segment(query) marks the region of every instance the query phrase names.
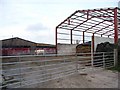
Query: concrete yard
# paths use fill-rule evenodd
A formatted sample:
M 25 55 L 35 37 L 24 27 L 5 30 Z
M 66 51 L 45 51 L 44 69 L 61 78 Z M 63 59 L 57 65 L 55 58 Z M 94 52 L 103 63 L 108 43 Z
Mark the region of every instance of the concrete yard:
M 92 71 L 88 72 L 89 71 L 84 72 L 86 71 L 82 72 L 80 70 L 78 75 L 77 73 L 70 76 L 65 77 L 54 80 L 53 80 L 39 84 L 35 84 L 37 85 L 34 87 L 39 88 L 118 88 L 118 72 L 114 71 L 107 70 L 101 69 L 92 69 Z

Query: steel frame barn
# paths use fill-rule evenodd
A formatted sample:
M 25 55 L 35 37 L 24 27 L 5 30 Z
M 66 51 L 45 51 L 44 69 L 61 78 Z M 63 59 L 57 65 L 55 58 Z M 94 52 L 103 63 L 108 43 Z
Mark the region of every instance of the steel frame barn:
M 68 17 L 57 26 L 56 27 L 55 37 L 56 39 L 56 54 L 57 52 L 57 45 L 59 42 L 61 40 L 66 42 L 69 41 L 68 43 L 71 44 L 73 44 L 74 38 L 76 36 L 82 36 L 82 43 L 85 43 L 85 37 L 86 37 L 85 33 L 91 33 L 91 34 L 94 39 L 94 35 L 99 35 L 97 36 L 105 37 L 114 38 L 114 43 L 117 44 L 118 42 L 118 31 L 120 31 L 120 27 L 119 23 L 120 19 L 120 9 L 117 7 L 113 8 L 106 8 L 96 9 L 80 10 L 75 11 L 75 12 Z M 65 37 L 59 38 L 59 35 L 68 36 L 70 37 L 67 38 Z M 74 32 L 78 32 L 76 33 L 74 35 Z M 65 31 L 66 30 L 65 34 L 63 31 Z

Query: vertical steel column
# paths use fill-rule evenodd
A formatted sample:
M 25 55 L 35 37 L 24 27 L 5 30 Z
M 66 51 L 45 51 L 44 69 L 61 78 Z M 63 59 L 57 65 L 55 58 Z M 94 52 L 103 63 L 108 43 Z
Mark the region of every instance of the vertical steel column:
M 94 33 L 93 33 L 91 45 L 91 64 L 93 68 L 94 65 Z
M 72 43 L 72 31 L 71 29 L 70 36 L 71 37 L 70 39 L 71 41 L 71 45 Z
M 89 9 L 87 12 L 87 19 L 89 19 Z
M 117 8 L 115 8 L 114 11 L 114 34 L 115 32 L 114 36 L 115 34 L 114 38 L 114 42 L 117 46 L 118 40 L 118 26 L 117 13 Z
M 92 50 L 94 53 L 94 34 L 93 32 L 92 41 Z
M 57 26 L 55 32 L 55 37 L 56 49 L 56 55 L 58 53 L 57 50 Z
M 84 38 L 85 32 L 83 30 L 83 44 L 85 41 L 85 36 Z
M 117 66 L 118 60 L 118 25 L 117 12 L 117 8 L 115 8 L 114 11 L 114 37 L 115 49 L 114 48 L 115 54 L 115 59 L 114 57 L 115 64 L 113 65 Z

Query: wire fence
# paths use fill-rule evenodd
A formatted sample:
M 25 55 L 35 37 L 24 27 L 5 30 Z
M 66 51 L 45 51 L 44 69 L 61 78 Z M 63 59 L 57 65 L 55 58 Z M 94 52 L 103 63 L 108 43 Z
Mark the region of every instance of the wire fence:
M 0 58 L 2 58 L 2 75 L 1 73 L 2 80 L 0 88 L 16 88 L 29 87 L 33 86 L 38 85 L 47 81 L 48 81 L 60 78 L 74 74 L 79 74 L 77 73 L 81 72 L 83 67 L 92 67 L 97 68 L 95 67 L 105 68 L 109 68 L 114 66 L 114 53 L 112 52 L 107 53 L 105 52 L 97 53 L 78 53 L 70 55 L 67 54 L 67 55 L 54 54 L 50 55 L 30 55 L 12 56 L 1 56 Z

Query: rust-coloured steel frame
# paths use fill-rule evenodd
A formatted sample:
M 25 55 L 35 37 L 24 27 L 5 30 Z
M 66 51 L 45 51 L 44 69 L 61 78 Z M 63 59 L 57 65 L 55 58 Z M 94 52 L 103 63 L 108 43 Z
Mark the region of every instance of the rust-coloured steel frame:
M 117 15 L 120 14 L 118 11 L 119 10 L 120 12 L 120 9 L 116 7 L 114 8 L 102 8 L 104 9 L 100 8 L 102 9 L 82 10 L 78 10 L 76 11 L 68 17 L 56 27 L 55 37 L 56 41 L 55 40 L 56 44 L 56 54 L 57 52 L 58 37 L 57 34 L 63 34 L 65 33 L 58 33 L 59 29 L 69 30 L 70 31 L 70 44 L 74 44 L 72 43 L 73 39 L 73 35 L 74 37 L 73 31 L 77 31 L 82 32 L 83 38 L 83 44 L 85 41 L 85 32 L 89 33 L 93 33 L 93 35 L 97 34 L 102 36 L 106 36 L 111 37 L 109 36 L 114 36 L 114 43 L 117 44 L 118 40 L 118 17 L 120 17 L 120 16 Z M 67 35 L 69 35 L 69 34 L 65 34 Z
M 117 8 L 115 8 L 114 11 L 114 35 L 115 33 L 114 38 L 114 43 L 117 44 L 118 42 L 118 25 L 117 12 Z

